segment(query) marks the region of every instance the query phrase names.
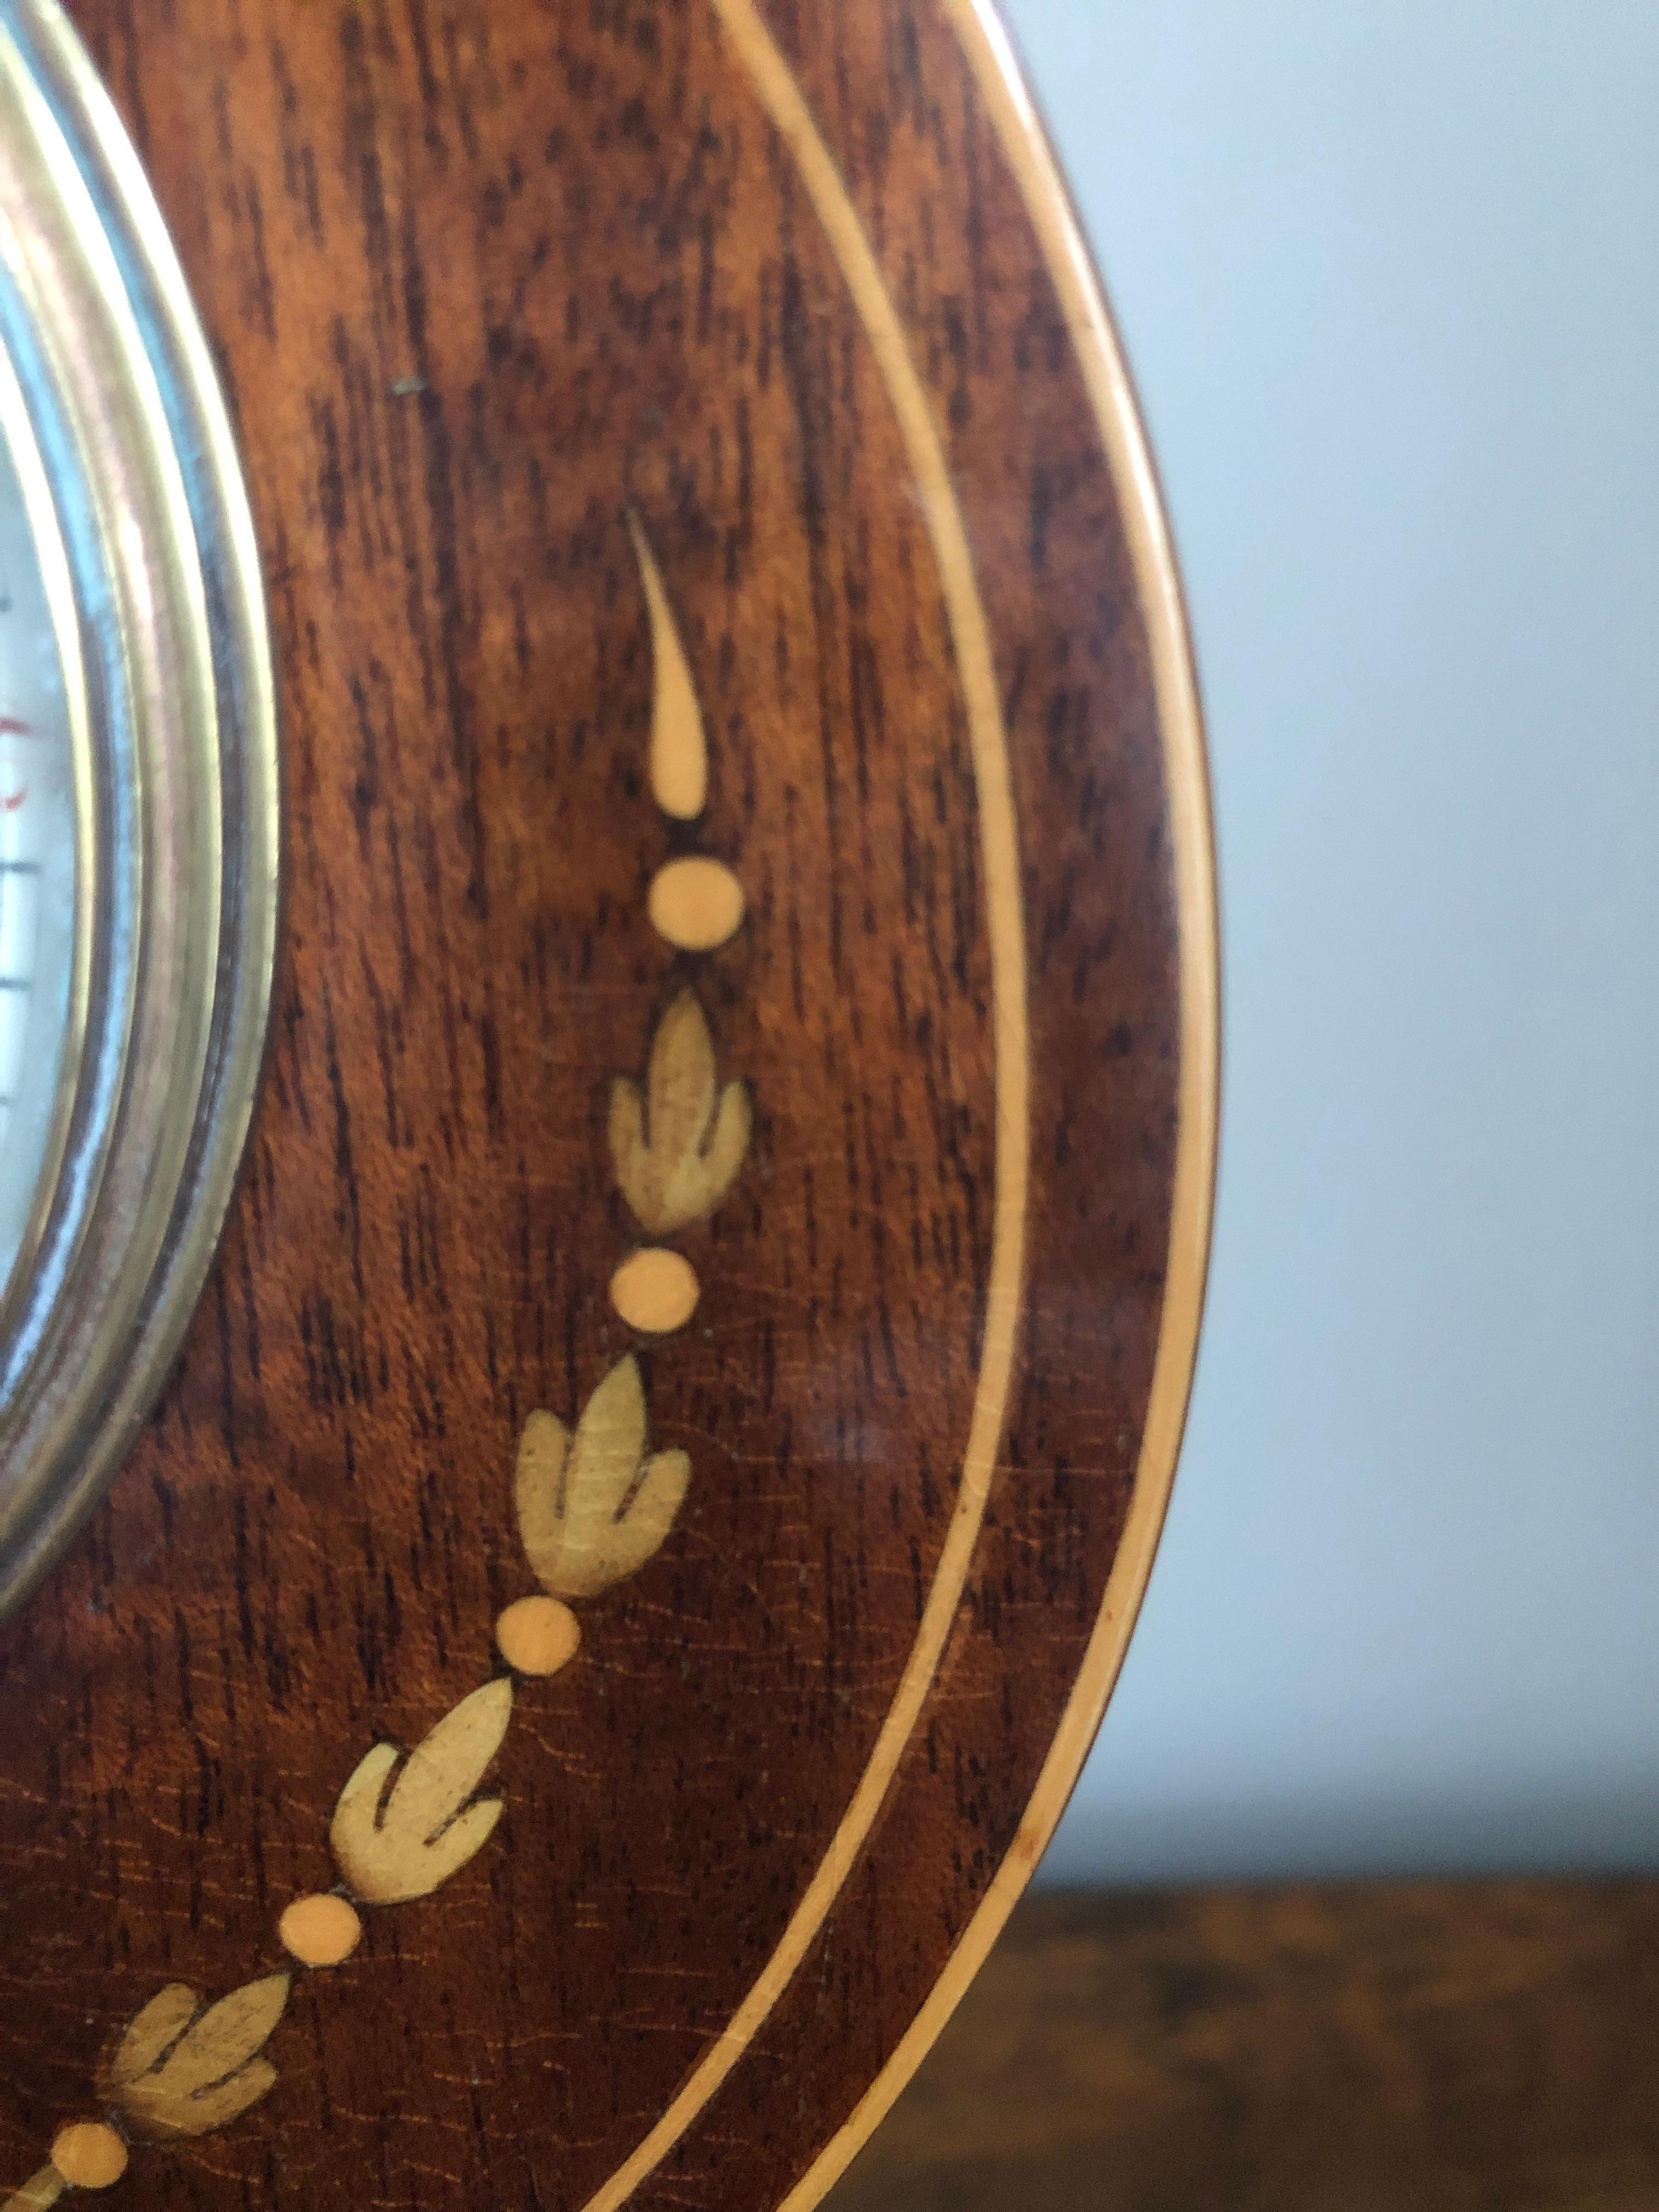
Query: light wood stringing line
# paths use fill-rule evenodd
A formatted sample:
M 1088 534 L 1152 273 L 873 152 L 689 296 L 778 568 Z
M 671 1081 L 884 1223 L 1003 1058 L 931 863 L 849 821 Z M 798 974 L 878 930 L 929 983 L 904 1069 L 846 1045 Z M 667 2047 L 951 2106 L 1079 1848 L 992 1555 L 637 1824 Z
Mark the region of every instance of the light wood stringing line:
M 871 1832 L 935 1679 L 981 1533 L 1002 1437 L 1021 1303 L 1030 1178 L 1030 1087 L 1028 990 L 1018 837 L 1006 735 L 988 623 L 980 598 L 967 529 L 939 427 L 874 253 L 839 172 L 785 59 L 750 0 L 711 0 L 733 52 L 796 165 L 861 319 L 900 428 L 939 572 L 963 686 L 979 805 L 992 974 L 996 1088 L 996 1194 L 983 1347 L 957 1499 L 915 1642 L 863 1776 L 770 1960 L 663 2115 L 613 2177 L 589 2201 L 584 2212 L 616 2212 L 659 2166 L 735 2067 L 800 1966 Z
M 1116 331 L 1062 179 L 994 0 L 946 0 L 949 14 L 1044 252 L 1107 452 L 1146 613 L 1165 755 L 1181 961 L 1180 1117 L 1164 1306 L 1135 1486 L 1121 1542 L 1084 1663 L 1013 1844 L 940 1978 L 871 2088 L 785 2202 L 781 2212 L 812 2212 L 892 2108 L 980 1970 L 1049 1842 L 1097 1735 L 1143 1600 L 1169 1504 L 1189 1402 L 1207 1279 L 1218 1139 L 1220 1060 L 1219 938 L 1212 817 L 1202 712 L 1185 607 L 1154 465 Z

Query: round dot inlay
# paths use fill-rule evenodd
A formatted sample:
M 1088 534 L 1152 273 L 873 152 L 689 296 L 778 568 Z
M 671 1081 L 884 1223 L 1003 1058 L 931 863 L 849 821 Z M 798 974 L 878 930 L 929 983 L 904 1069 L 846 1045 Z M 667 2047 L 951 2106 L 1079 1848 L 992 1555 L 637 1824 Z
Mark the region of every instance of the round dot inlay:
M 580 1645 L 580 1629 L 575 1615 L 568 1606 L 552 1598 L 538 1596 L 521 1600 L 501 1613 L 496 1629 L 497 1645 L 505 1661 L 517 1672 L 526 1676 L 548 1677 L 559 1672 L 574 1659 Z
M 696 856 L 675 860 L 660 869 L 651 885 L 648 902 L 649 918 L 661 937 L 678 949 L 692 952 L 710 952 L 727 944 L 742 927 L 746 909 L 744 893 L 736 876 L 722 862 L 706 857 Z
M 317 1894 L 300 1898 L 287 1908 L 279 1924 L 279 1937 L 287 1950 L 303 1965 L 315 1968 L 331 1967 L 343 1963 L 355 1951 L 362 1935 L 362 1918 L 349 1901 L 336 1895 Z
M 636 1253 L 617 1270 L 611 1285 L 612 1303 L 624 1322 L 644 1334 L 665 1335 L 683 1328 L 695 1315 L 702 1292 L 696 1272 L 680 1255 L 660 1248 L 651 1248 Z
M 108 2188 L 120 2179 L 126 2169 L 129 2154 L 125 2144 L 114 2130 L 102 2121 L 71 2124 L 60 2130 L 53 2143 L 51 2163 L 70 2187 L 94 2191 Z

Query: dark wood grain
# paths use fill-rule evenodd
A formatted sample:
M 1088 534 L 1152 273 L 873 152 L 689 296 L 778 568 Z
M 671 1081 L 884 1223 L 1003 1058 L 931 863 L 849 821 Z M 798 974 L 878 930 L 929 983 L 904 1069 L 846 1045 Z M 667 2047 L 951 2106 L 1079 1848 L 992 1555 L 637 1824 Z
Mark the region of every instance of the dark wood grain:
M 1659 2204 L 1659 2086 L 1652 2027 L 1659 2003 L 1659 1884 L 1510 1881 L 1036 1899 L 1022 1906 L 990 1963 L 905 2097 L 830 2202 L 830 2212 L 1652 2212 Z
M 285 734 L 289 901 L 268 1085 L 222 1257 L 177 1377 L 92 1532 L 0 1645 L 0 2157 L 21 2181 L 60 2123 L 92 2111 L 112 2037 L 167 1981 L 216 1995 L 278 1964 L 274 1921 L 291 1896 L 328 1887 L 334 1798 L 373 1742 L 411 1743 L 491 1672 L 494 1617 L 531 1588 L 512 1515 L 515 1443 L 538 1407 L 570 1419 L 630 1341 L 605 1291 L 632 1231 L 605 1151 L 611 1081 L 641 1069 L 656 1018 L 689 978 L 702 994 L 723 1074 L 750 1086 L 756 1140 L 732 1197 L 682 1241 L 704 1293 L 695 1327 L 646 1358 L 653 1444 L 691 1455 L 690 1499 L 659 1559 L 585 1614 L 582 1663 L 522 1694 L 497 1775 L 507 1809 L 492 1848 L 437 1898 L 376 1917 L 349 1972 L 301 1982 L 272 2054 L 279 2086 L 234 2129 L 136 2156 L 125 2189 L 170 2206 L 583 2206 L 636 2146 L 763 1971 L 871 1757 L 947 1535 L 980 1364 L 996 1206 L 993 970 L 962 672 L 903 440 L 847 284 L 801 183 L 702 0 L 76 0 L 74 10 L 146 159 L 216 347 L 244 444 L 272 601 Z M 945 1662 L 872 1841 L 762 2035 L 636 2200 L 733 2212 L 775 2204 L 854 2109 L 936 1982 L 1014 1836 L 1099 1613 L 1134 1483 L 1163 1312 L 1182 1057 L 1169 794 L 1146 623 L 1110 470 L 1058 301 L 947 16 L 928 0 L 771 9 L 768 15 L 869 233 L 947 445 L 988 616 L 1012 756 L 1032 999 L 1032 1185 L 1024 1322 L 995 1487 Z M 646 779 L 653 670 L 628 510 L 646 523 L 680 618 L 709 728 L 712 803 L 696 837 L 664 823 Z M 689 843 L 731 863 L 750 902 L 742 936 L 709 962 L 677 960 L 645 918 L 653 871 Z

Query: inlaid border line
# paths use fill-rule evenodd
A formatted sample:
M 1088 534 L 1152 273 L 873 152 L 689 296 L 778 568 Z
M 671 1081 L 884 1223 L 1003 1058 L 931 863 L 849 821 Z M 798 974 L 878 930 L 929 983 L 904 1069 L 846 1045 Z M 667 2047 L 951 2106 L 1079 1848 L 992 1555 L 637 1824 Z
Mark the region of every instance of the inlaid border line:
M 1178 922 L 1181 1054 L 1177 1146 L 1164 1311 L 1132 1504 L 1095 1631 L 1037 1783 L 1008 1852 L 922 2008 L 870 2088 L 783 2203 L 780 2212 L 811 2212 L 838 2180 L 907 2087 L 982 1966 L 1053 1836 L 1099 1729 L 1138 1617 L 1164 1523 L 1188 1411 L 1207 1282 L 1218 1148 L 1221 1027 L 1219 926 L 1212 813 L 1202 707 L 1184 598 L 1158 476 L 1120 338 L 1060 167 L 995 0 L 941 0 L 975 79 L 1044 254 L 1105 447 L 1146 614 L 1164 754 Z
M 1030 1082 L 1028 988 L 1018 842 L 1006 732 L 988 618 L 980 594 L 967 527 L 935 415 L 867 234 L 806 100 L 752 0 L 710 0 L 762 106 L 793 157 L 863 324 L 901 431 L 938 568 L 964 696 L 978 799 L 990 945 L 995 1086 L 995 1211 L 981 1356 L 956 1507 L 905 1671 L 856 1790 L 778 1946 L 733 2015 L 638 2148 L 587 2203 L 584 2212 L 615 2212 L 665 2158 L 731 2074 L 797 1972 L 873 1829 L 938 1674 L 981 1531 L 1003 1437 L 1022 1300 L 1030 1185 Z

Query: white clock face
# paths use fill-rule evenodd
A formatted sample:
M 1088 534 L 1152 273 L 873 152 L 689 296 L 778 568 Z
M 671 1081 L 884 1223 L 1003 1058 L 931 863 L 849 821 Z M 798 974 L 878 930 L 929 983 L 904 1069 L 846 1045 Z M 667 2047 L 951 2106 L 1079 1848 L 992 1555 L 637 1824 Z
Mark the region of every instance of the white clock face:
M 62 666 L 28 515 L 10 457 L 0 447 L 0 1289 L 9 1278 L 35 1208 L 54 1129 L 70 1002 L 76 884 L 73 766 Z

